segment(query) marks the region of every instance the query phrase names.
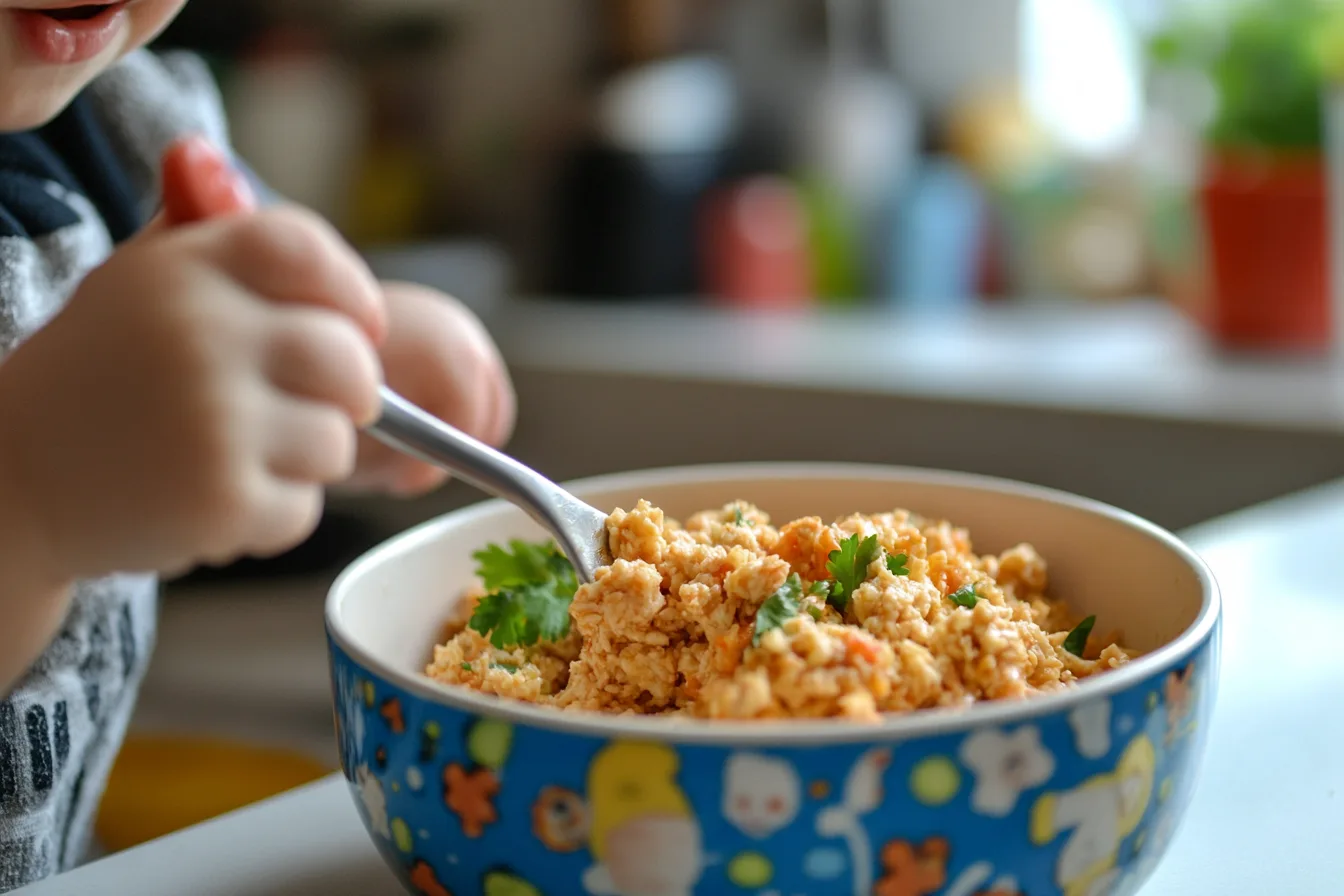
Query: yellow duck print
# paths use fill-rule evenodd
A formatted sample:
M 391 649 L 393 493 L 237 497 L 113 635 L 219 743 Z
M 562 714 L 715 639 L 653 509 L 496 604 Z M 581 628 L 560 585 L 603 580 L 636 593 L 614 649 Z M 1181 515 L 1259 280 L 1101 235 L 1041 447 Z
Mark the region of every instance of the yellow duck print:
M 1138 735 L 1126 748 L 1113 772 L 1096 775 L 1068 792 L 1043 794 L 1033 805 L 1030 822 L 1031 841 L 1038 846 L 1046 845 L 1066 830 L 1071 832 L 1056 865 L 1056 880 L 1066 896 L 1094 896 L 1108 892 L 1118 872 L 1116 868 L 1120 845 L 1139 825 L 1150 801 L 1155 777 L 1156 755 L 1152 742 L 1146 735 Z
M 659 744 L 615 743 L 599 752 L 589 767 L 587 786 L 591 817 L 589 848 L 596 862 L 584 876 L 585 889 L 593 896 L 689 896 L 703 869 L 701 834 L 689 801 L 675 780 L 681 764 L 674 749 Z

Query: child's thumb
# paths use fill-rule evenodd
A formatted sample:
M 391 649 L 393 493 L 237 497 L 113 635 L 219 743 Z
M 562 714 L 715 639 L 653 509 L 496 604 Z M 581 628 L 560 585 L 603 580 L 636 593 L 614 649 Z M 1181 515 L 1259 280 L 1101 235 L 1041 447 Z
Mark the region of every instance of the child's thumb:
M 194 135 L 176 140 L 165 152 L 162 159 L 162 209 L 145 231 L 154 231 L 204 221 L 212 218 L 250 211 L 256 207 L 255 196 L 245 177 L 234 168 L 226 155 L 206 138 Z

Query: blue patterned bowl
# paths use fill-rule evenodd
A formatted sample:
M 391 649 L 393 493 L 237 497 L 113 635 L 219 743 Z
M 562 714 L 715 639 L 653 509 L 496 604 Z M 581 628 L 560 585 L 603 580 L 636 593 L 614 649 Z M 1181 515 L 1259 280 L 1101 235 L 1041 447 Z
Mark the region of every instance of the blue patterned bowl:
M 1220 605 L 1216 585 L 1205 565 L 1173 536 L 1124 512 L 1065 494 L 977 477 L 893 468 L 811 464 L 704 467 L 625 474 L 575 484 L 575 490 L 598 507 L 631 506 L 643 496 L 678 518 L 740 498 L 755 502 L 778 520 L 906 508 L 968 527 L 981 553 L 1031 541 L 1049 562 L 1053 592 L 1119 628 L 1144 657 L 1059 695 L 902 715 L 880 725 L 828 722 L 691 722 L 652 718 L 603 718 L 514 703 L 431 682 L 420 674 L 451 607 L 473 576 L 471 553 L 490 541 L 542 535 L 521 512 L 496 501 L 457 511 L 396 537 L 353 564 L 332 588 L 326 612 L 342 767 L 370 836 L 409 891 L 427 896 L 689 896 L 693 894 L 896 896 L 1105 896 L 1135 893 L 1165 850 L 1191 796 L 1216 683 Z

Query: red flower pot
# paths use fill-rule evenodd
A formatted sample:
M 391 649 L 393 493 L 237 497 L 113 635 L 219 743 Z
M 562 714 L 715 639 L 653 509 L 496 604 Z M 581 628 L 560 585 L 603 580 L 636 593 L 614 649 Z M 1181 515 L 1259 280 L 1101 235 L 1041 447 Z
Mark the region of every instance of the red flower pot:
M 1318 351 L 1329 348 L 1332 334 L 1328 217 L 1328 187 L 1325 163 L 1319 156 L 1245 156 L 1223 155 L 1210 159 L 1199 193 L 1208 264 L 1208 294 L 1200 315 L 1205 326 L 1221 344 L 1239 348 Z

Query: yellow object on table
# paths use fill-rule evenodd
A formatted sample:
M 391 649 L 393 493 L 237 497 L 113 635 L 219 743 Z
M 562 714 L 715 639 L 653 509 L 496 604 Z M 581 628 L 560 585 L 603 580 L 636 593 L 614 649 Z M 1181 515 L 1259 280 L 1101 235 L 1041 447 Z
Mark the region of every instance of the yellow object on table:
M 322 778 L 335 770 L 305 754 L 288 750 L 200 737 L 129 735 L 112 770 L 94 830 L 101 846 L 109 852 L 121 851 Z

